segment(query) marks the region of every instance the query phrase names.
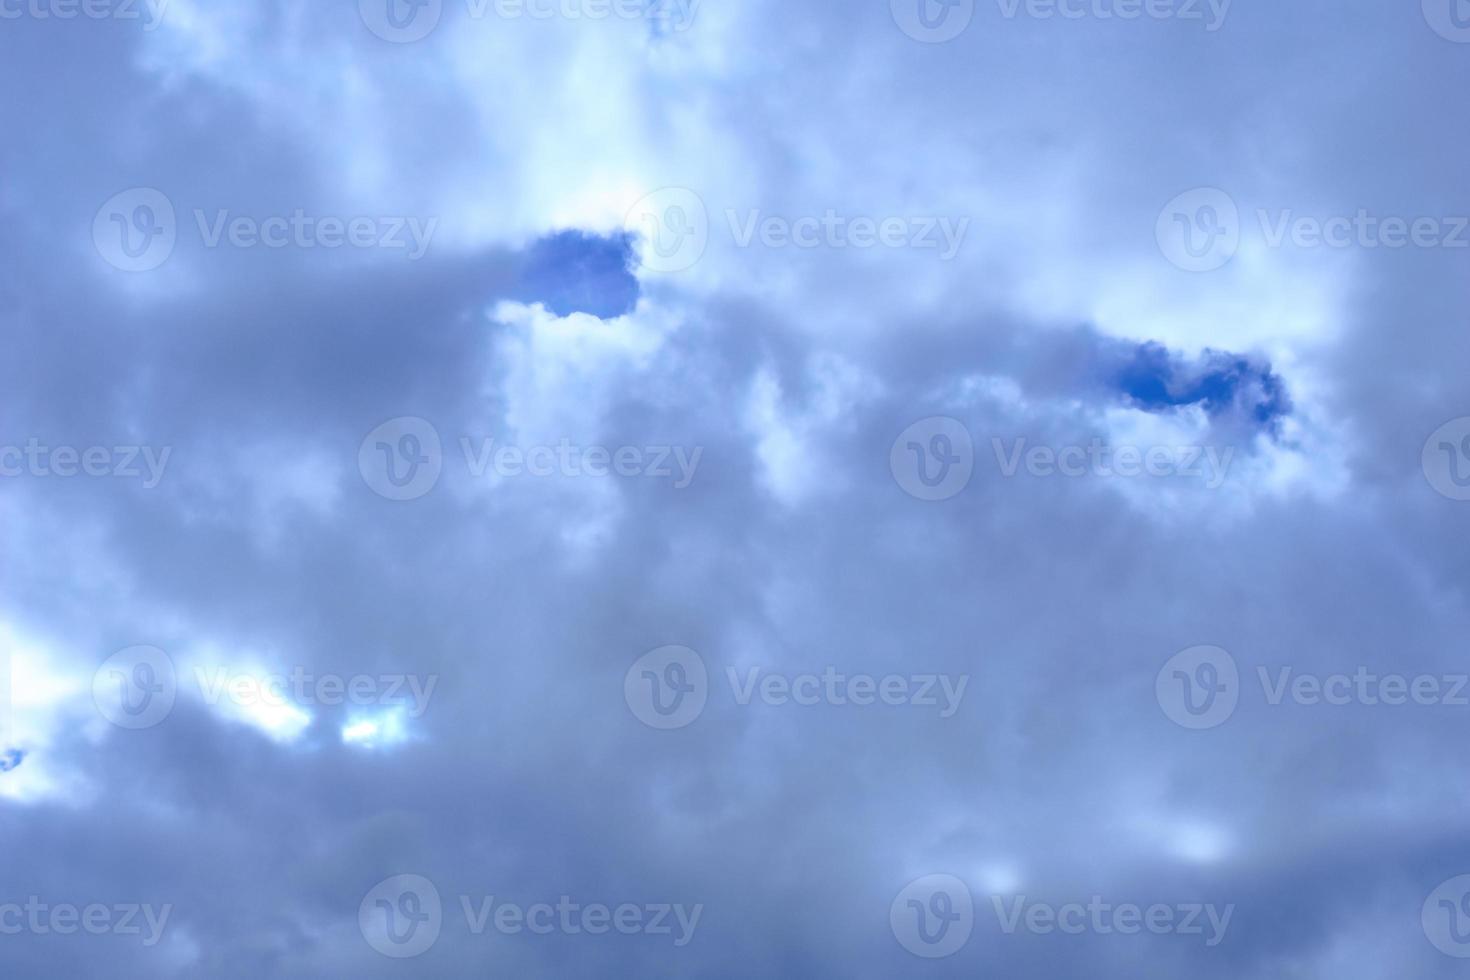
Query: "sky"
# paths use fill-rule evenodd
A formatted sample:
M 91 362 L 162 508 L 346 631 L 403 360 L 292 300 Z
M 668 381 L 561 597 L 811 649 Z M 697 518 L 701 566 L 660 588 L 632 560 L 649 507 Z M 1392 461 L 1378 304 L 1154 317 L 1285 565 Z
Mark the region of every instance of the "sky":
M 1450 107 L 1470 81 L 1470 3 L 1213 0 L 347 0 L 0 0 L 0 631 L 0 972 L 12 978 L 782 977 L 1402 979 L 1463 977 L 1470 950 L 1470 765 L 1457 759 L 1470 709 L 1470 330 L 1470 142 Z

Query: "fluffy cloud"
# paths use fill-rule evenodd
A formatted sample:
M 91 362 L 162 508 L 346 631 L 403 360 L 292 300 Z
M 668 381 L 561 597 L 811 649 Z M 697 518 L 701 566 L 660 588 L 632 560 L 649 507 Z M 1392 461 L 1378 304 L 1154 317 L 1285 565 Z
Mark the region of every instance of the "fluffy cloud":
M 1418 10 L 1193 5 L 1203 16 L 1120 16 L 1121 4 L 976 4 L 965 32 L 937 45 L 904 34 L 902 5 L 655 4 L 666 16 L 536 17 L 446 0 L 422 40 L 397 44 L 371 29 L 377 6 L 169 2 L 157 21 L 21 16 L 0 21 L 0 76 L 10 82 L 1 188 L 0 637 L 11 679 L 0 758 L 0 823 L 13 846 L 0 906 L 106 906 L 103 935 L 59 935 L 49 911 L 0 940 L 6 976 L 229 977 L 402 974 L 889 976 L 921 967 L 900 917 L 949 908 L 911 881 L 950 874 L 972 894 L 973 929 L 937 974 L 1283 976 L 1450 976 L 1454 943 L 1420 912 L 1437 886 L 1470 870 L 1455 685 L 1469 616 L 1456 530 L 1470 514 L 1432 471 L 1438 427 L 1464 414 L 1464 254 L 1449 243 L 1384 245 L 1383 222 L 1470 214 L 1455 168 L 1463 142 L 1442 106 L 1470 63 Z M 1187 932 L 1004 929 L 1018 896 L 1030 903 L 1232 908 L 1218 945 Z M 1194 647 L 1221 649 L 1238 678 L 1228 719 L 1194 730 L 1167 663 Z M 408 964 L 384 931 L 416 922 L 428 893 L 391 890 L 402 874 L 430 881 L 441 902 L 437 940 Z M 637 907 L 638 929 L 571 935 L 597 905 Z M 1434 703 L 1388 704 L 1393 675 L 1438 685 Z M 704 698 L 689 724 L 658 727 L 683 687 Z M 1300 221 L 1350 230 L 1346 246 L 1302 236 Z M 503 925 L 550 904 L 550 934 Z M 1312 679 L 1349 694 L 1344 705 L 1311 700 Z

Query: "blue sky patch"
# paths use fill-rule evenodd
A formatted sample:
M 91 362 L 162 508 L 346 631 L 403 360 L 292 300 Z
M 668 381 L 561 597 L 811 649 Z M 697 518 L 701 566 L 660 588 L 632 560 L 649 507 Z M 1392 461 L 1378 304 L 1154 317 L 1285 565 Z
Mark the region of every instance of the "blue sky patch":
M 603 318 L 620 316 L 633 310 L 639 295 L 638 282 L 629 270 L 632 262 L 632 239 L 624 233 L 605 237 L 575 230 L 552 233 L 537 241 L 530 249 L 518 285 L 516 298 L 525 302 L 540 302 L 560 317 L 579 311 Z

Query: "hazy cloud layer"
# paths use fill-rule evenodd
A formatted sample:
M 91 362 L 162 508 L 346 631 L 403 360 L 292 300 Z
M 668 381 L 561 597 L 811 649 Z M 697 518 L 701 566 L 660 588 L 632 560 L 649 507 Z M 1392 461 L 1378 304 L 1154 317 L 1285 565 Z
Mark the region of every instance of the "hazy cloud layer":
M 1449 106 L 1470 76 L 1470 27 L 1454 6 L 1152 2 L 542 2 L 118 3 L 87 8 L 33 0 L 0 8 L 0 251 L 0 643 L 11 677 L 0 754 L 0 959 L 5 977 L 968 976 L 1450 978 L 1470 951 L 1469 767 L 1455 760 L 1470 703 L 1463 531 L 1470 527 L 1465 138 Z

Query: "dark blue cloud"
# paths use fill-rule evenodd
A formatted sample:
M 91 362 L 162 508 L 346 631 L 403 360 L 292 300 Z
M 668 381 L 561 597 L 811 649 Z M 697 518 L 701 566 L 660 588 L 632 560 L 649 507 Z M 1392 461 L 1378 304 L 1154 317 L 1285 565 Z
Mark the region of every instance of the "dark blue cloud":
M 1146 411 L 1163 412 L 1191 405 L 1200 405 L 1212 417 L 1242 412 L 1262 428 L 1274 431 L 1280 419 L 1291 412 L 1292 404 L 1282 379 L 1272 372 L 1270 363 L 1260 358 L 1207 349 L 1193 362 L 1155 342 L 1147 342 L 1138 346 L 1116 375 L 1115 383 L 1132 405 Z

